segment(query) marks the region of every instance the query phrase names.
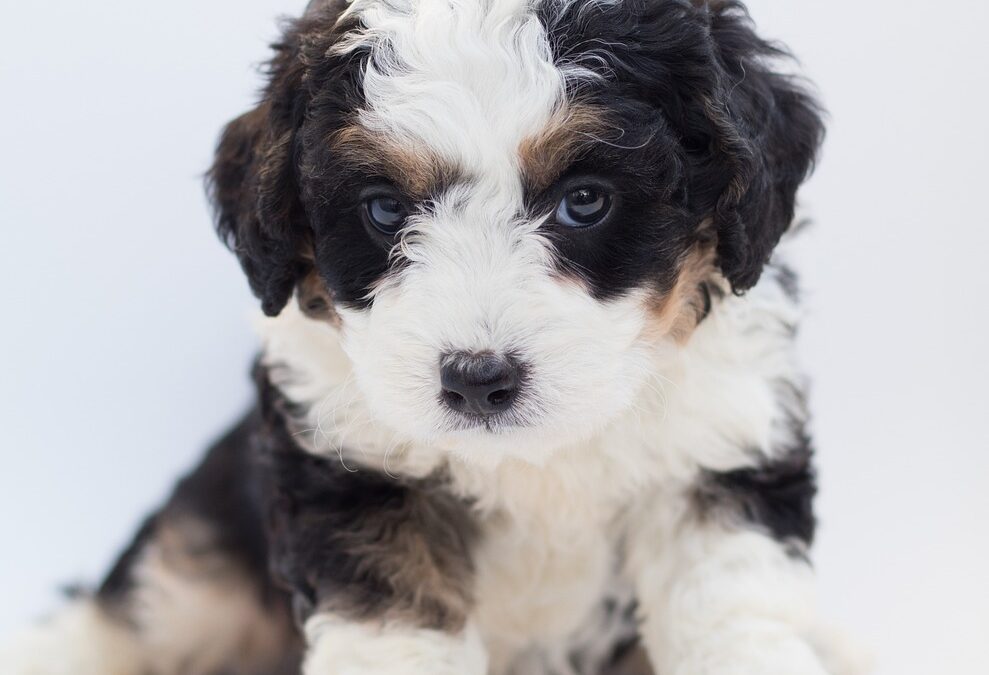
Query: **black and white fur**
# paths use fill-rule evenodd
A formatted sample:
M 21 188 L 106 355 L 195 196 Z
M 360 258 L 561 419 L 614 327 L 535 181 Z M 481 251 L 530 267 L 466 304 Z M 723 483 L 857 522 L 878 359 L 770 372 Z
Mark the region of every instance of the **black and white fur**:
M 225 130 L 209 180 L 221 234 L 236 253 L 264 309 L 257 409 L 224 438 L 147 523 L 103 584 L 0 652 L 4 675 L 387 675 L 566 675 L 631 672 L 665 675 L 821 675 L 853 672 L 815 616 L 808 551 L 814 532 L 814 480 L 801 375 L 793 360 L 793 339 L 799 315 L 793 274 L 770 255 L 793 219 L 795 192 L 811 168 L 823 132 L 817 105 L 794 80 L 773 70 L 779 51 L 758 38 L 738 3 L 716 0 L 331 0 L 314 2 L 277 46 L 263 100 Z M 440 396 L 439 363 L 449 353 L 509 354 L 525 365 L 525 378 L 511 412 L 480 421 L 448 409 Z M 569 187 L 588 179 L 615 194 L 611 217 L 590 229 L 568 229 L 553 220 L 554 207 Z M 401 192 L 411 215 L 393 241 L 370 229 L 360 211 L 366 188 L 383 184 Z

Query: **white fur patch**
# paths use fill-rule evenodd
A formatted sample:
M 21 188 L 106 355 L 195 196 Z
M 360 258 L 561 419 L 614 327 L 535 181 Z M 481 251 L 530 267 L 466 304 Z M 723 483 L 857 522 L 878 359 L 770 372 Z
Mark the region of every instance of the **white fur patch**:
M 726 673 L 770 675 L 826 675 L 824 665 L 810 644 L 817 631 L 812 572 L 806 561 L 792 557 L 777 543 L 761 532 L 732 530 L 715 522 L 700 522 L 685 503 L 678 506 L 674 495 L 651 499 L 640 505 L 629 534 L 631 538 L 629 574 L 635 579 L 643 620 L 643 641 L 659 672 L 677 675 L 712 675 Z
M 452 635 L 438 631 L 410 628 L 405 626 L 360 624 L 346 622 L 329 615 L 317 615 L 306 621 L 305 632 L 310 646 L 303 670 L 304 675 L 486 675 L 488 671 L 485 652 L 476 629 L 469 626 L 460 634 Z
M 516 151 L 522 139 L 543 129 L 564 96 L 565 79 L 554 64 L 548 39 L 528 0 L 498 0 L 490 3 L 473 0 L 398 0 L 387 2 L 356 0 L 349 13 L 359 16 L 363 29 L 339 44 L 339 52 L 365 46 L 372 50 L 365 73 L 363 91 L 367 106 L 360 116 L 362 125 L 406 147 L 426 147 L 432 153 L 462 167 L 510 197 L 518 188 Z

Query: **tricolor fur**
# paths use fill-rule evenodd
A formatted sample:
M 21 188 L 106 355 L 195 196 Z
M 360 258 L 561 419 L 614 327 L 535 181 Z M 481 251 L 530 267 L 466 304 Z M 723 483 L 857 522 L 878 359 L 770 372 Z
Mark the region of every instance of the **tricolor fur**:
M 263 309 L 258 408 L 217 445 L 146 525 L 99 590 L 40 627 L 0 658 L 0 671 L 14 675 L 341 675 L 345 674 L 584 675 L 603 673 L 818 675 L 853 672 L 815 616 L 809 555 L 814 481 L 802 378 L 794 362 L 793 339 L 799 317 L 794 274 L 771 254 L 793 219 L 795 192 L 810 170 L 823 132 L 818 108 L 796 81 L 773 70 L 783 53 L 758 38 L 739 4 L 720 0 L 331 0 L 314 2 L 277 45 L 262 102 L 225 129 L 209 179 L 221 235 L 238 256 Z M 468 407 L 444 377 L 461 363 L 512 369 L 507 393 L 485 409 Z M 573 227 L 559 209 L 601 203 L 599 220 Z M 369 203 L 385 198 L 383 216 L 403 210 L 396 232 L 374 225 Z

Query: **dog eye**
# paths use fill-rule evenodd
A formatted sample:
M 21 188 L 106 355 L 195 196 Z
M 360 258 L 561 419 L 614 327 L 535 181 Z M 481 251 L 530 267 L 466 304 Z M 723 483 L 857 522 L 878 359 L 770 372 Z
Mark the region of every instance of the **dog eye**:
M 568 192 L 561 201 L 556 212 L 556 222 L 564 226 L 578 228 L 588 227 L 601 222 L 609 214 L 612 204 L 612 198 L 610 194 L 596 187 L 582 187 Z
M 365 200 L 364 205 L 366 216 L 371 225 L 384 234 L 393 236 L 403 227 L 408 215 L 407 211 L 403 203 L 394 197 L 384 196 L 377 196 Z

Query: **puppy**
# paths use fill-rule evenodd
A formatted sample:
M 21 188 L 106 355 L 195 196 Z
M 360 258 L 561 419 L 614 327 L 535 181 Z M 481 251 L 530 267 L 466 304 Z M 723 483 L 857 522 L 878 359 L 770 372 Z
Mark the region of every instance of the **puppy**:
M 814 616 L 808 549 L 814 534 L 814 479 L 801 376 L 792 358 L 797 298 L 794 274 L 770 255 L 793 221 L 795 193 L 811 168 L 823 133 L 818 105 L 792 78 L 773 69 L 782 52 L 758 38 L 739 3 L 714 0 L 324 0 L 288 25 L 270 63 L 268 83 L 259 105 L 226 126 L 208 180 L 220 235 L 238 257 L 264 312 L 262 353 L 255 368 L 258 407 L 215 447 L 143 527 L 102 585 L 23 637 L 0 661 L 3 675 L 581 675 L 622 672 L 668 675 L 820 675 L 846 672 Z

